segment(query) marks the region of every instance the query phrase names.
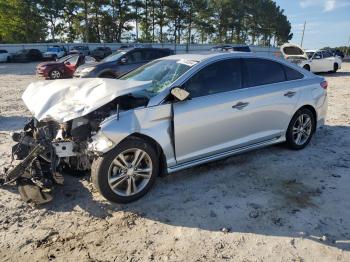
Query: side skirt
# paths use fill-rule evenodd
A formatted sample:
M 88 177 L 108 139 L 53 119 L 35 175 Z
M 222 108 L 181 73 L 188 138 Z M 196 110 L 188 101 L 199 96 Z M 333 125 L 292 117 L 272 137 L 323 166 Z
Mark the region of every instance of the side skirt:
M 279 143 L 286 141 L 284 136 L 280 136 L 278 137 L 261 142 L 231 150 L 202 158 L 187 162 L 167 168 L 167 170 L 169 174 L 177 171 L 209 162 L 221 159 L 230 156 L 260 148 Z

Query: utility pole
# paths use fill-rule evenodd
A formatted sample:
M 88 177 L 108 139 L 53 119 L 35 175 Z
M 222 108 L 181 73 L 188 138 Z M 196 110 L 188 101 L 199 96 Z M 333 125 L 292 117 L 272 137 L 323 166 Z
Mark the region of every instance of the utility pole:
M 305 20 L 303 29 L 301 43 L 301 48 L 303 46 L 303 42 L 305 29 L 306 25 L 306 20 Z

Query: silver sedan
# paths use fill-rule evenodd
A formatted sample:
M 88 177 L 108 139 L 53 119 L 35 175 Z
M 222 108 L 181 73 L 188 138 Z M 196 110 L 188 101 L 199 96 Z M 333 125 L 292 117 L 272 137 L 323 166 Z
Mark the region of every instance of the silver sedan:
M 283 60 L 236 52 L 170 56 L 153 61 L 130 72 L 119 79 L 90 78 L 86 79 L 68 79 L 31 83 L 21 97 L 34 118 L 25 125 L 23 132 L 11 134 L 16 143 L 12 149 L 19 163 L 7 171 L 2 183 L 11 183 L 17 180 L 20 194 L 24 200 L 43 204 L 53 198 L 47 194 L 53 189 L 53 184 L 63 184 L 63 174 L 67 171 L 91 171 L 92 181 L 101 194 L 110 201 L 125 203 L 138 199 L 148 191 L 154 183 L 157 176 L 163 173 L 169 173 L 257 148 L 283 142 L 291 149 L 302 149 L 309 143 L 316 128 L 324 124 L 327 110 L 327 82 L 321 77 Z
M 92 167 L 92 179 L 96 187 L 104 197 L 111 201 L 125 203 L 136 200 L 145 194 L 154 183 L 157 176 L 162 173 L 170 173 L 204 163 L 270 145 L 283 142 L 290 148 L 296 150 L 303 149 L 310 141 L 315 130 L 325 122 L 327 107 L 327 83 L 324 78 L 315 75 L 284 60 L 237 52 L 231 53 L 192 54 L 169 56 L 149 63 L 129 73 L 117 81 L 138 81 L 144 83 L 143 95 L 148 98 L 146 105 L 119 112 L 104 120 L 89 146 L 89 150 L 98 156 L 94 161 Z

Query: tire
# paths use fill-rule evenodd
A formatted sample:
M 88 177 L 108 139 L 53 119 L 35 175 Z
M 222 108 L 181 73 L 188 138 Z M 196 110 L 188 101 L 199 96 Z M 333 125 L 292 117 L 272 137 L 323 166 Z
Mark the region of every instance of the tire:
M 310 71 L 310 66 L 308 65 L 304 65 L 303 68 L 308 71 Z
M 62 78 L 62 74 L 59 70 L 55 69 L 51 70 L 53 71 L 50 71 L 49 75 L 50 79 L 51 79 L 53 80 Z
M 294 150 L 299 150 L 305 148 L 309 143 L 312 137 L 314 132 L 315 132 L 316 122 L 315 118 L 313 114 L 309 109 L 305 108 L 300 108 L 295 114 L 289 124 L 286 134 L 286 145 L 290 148 Z M 300 128 L 300 122 L 304 122 L 302 130 Z M 307 119 L 310 119 L 310 122 L 307 122 Z
M 7 58 L 7 62 L 10 63 L 11 61 L 11 57 L 9 55 Z
M 141 139 L 135 138 L 131 138 L 125 140 L 113 149 L 102 156 L 94 160 L 91 170 L 91 179 L 95 187 L 103 197 L 112 202 L 119 203 L 128 203 L 137 200 L 147 193 L 153 185 L 157 176 L 159 175 L 159 159 L 153 146 Z M 131 153 L 138 150 L 146 154 L 143 156 L 140 152 L 139 156 L 143 157 L 139 164 L 133 165 L 132 164 L 135 160 L 136 153 Z M 121 165 L 123 158 L 124 162 L 129 164 L 127 168 L 121 168 L 127 165 Z M 134 173 L 135 172 L 143 172 L 142 175 Z M 146 172 L 143 170 L 149 170 L 146 177 Z M 134 186 L 134 185 L 136 185 L 136 191 Z
M 97 77 L 101 78 L 116 78 L 114 74 L 110 72 L 106 72 L 104 73 L 103 73 Z
M 335 73 L 336 73 L 339 67 L 337 63 L 335 63 L 333 67 L 333 68 L 332 72 Z

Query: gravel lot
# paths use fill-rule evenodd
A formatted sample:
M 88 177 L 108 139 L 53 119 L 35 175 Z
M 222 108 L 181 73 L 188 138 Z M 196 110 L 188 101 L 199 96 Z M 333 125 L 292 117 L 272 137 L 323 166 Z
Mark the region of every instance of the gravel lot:
M 0 261 L 48 261 L 221 261 L 350 261 L 350 102 L 350 63 L 346 63 L 337 74 L 324 74 L 329 83 L 329 111 L 326 126 L 318 130 L 310 145 L 303 151 L 291 151 L 279 145 L 204 165 L 158 179 L 153 190 L 139 201 L 128 205 L 111 204 L 100 197 L 89 182 L 89 177 L 66 177 L 65 186 L 56 188 L 54 201 L 41 207 L 34 207 L 22 202 L 15 187 L 0 188 Z M 35 64 L 0 64 L 0 169 L 10 162 L 10 143 L 8 131 L 20 128 L 30 114 L 24 106 L 20 97 L 26 86 L 36 79 L 34 75 Z

